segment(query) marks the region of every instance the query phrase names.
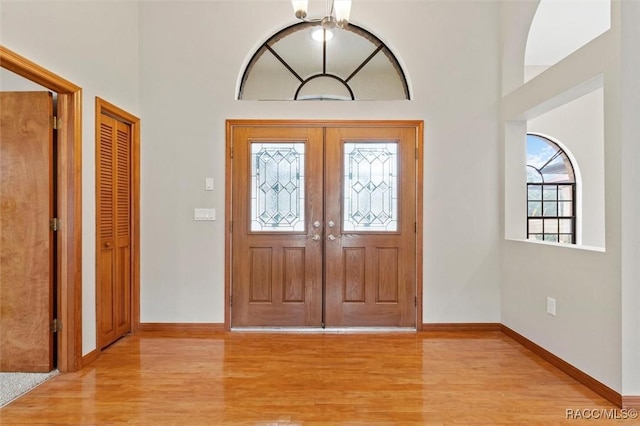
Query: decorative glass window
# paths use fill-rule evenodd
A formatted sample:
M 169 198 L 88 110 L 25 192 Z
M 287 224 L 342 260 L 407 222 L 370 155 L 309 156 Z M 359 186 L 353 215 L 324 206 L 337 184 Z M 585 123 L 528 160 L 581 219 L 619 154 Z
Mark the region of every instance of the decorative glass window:
M 305 175 L 304 168 L 305 160 L 304 143 L 251 143 L 251 168 L 252 172 L 251 193 L 251 231 L 265 232 L 297 232 L 304 231 L 304 223 Z
M 371 142 L 367 143 L 344 143 L 344 180 L 343 231 L 380 231 L 393 232 L 398 230 L 398 148 L 397 143 L 384 143 Z
M 302 22 L 286 28 L 269 38 L 255 53 L 245 69 L 239 90 L 238 99 L 249 100 L 389 100 L 410 99 L 408 85 L 403 71 L 394 55 L 384 43 L 371 33 L 351 23 L 344 29 L 323 30 L 320 22 Z
M 576 185 L 573 165 L 564 150 L 555 143 L 547 138 L 533 134 L 527 134 L 527 238 L 537 240 L 572 244 L 576 244 Z

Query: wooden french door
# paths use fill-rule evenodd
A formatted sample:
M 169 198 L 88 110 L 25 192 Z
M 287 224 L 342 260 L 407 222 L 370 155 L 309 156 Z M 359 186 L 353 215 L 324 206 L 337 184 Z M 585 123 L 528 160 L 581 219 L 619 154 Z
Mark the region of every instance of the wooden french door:
M 325 281 L 326 285 L 325 322 L 326 326 L 416 326 L 416 143 L 415 128 L 352 128 L 326 128 L 325 177 Z
M 231 255 L 231 326 L 236 327 L 257 326 L 348 327 L 416 327 L 416 127 L 390 126 L 234 126 L 231 137 L 232 164 Z
M 54 213 L 53 148 L 53 105 L 52 94 L 48 92 L 1 92 L 0 97 L 0 206 L 0 372 L 50 372 L 53 368 L 54 338 L 51 326 L 54 309 L 54 238 L 50 223 Z
M 130 331 L 131 323 L 131 149 L 131 126 L 104 114 L 100 114 L 98 148 L 96 153 L 97 187 L 97 287 L 98 347 L 102 349 Z

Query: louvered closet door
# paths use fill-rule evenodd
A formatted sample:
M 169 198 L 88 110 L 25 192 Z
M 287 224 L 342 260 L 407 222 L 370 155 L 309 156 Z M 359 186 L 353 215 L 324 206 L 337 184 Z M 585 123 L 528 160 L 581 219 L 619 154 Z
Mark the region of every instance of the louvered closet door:
M 131 136 L 129 125 L 102 114 L 97 155 L 97 198 L 98 226 L 97 238 L 98 256 L 98 269 L 97 304 L 99 345 L 102 349 L 130 331 L 130 288 L 131 284 L 130 271 L 130 157 Z

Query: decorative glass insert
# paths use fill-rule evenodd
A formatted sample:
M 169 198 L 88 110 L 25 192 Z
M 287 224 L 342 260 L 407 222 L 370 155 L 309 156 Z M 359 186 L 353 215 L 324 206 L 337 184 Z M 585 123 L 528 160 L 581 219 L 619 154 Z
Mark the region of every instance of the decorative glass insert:
M 576 221 L 575 200 L 576 183 L 574 169 L 568 157 L 562 148 L 550 140 L 539 135 L 527 134 L 527 238 L 535 240 L 574 244 L 576 239 L 575 226 Z
M 337 28 L 323 30 L 320 21 L 297 23 L 282 30 L 275 34 L 259 47 L 244 70 L 237 99 L 246 100 L 391 100 L 410 99 L 406 77 L 397 59 L 386 45 L 373 34 L 351 23 L 345 29 Z
M 359 142 L 357 143 L 344 143 L 344 194 L 343 217 L 343 231 L 348 232 L 368 231 L 393 232 L 398 230 L 398 143 Z
M 251 232 L 295 232 L 304 231 L 305 176 L 304 172 L 305 154 L 305 143 L 251 143 L 251 150 Z

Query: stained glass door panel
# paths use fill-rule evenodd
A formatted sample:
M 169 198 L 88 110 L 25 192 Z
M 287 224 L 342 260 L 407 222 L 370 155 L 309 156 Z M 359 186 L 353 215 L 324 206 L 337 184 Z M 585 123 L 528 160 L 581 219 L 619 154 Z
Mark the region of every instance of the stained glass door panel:
M 397 231 L 398 227 L 398 154 L 398 142 L 388 143 L 369 142 L 365 143 L 354 143 L 348 142 L 344 144 L 344 201 L 342 218 L 344 231 L 384 232 Z
M 251 231 L 265 232 L 299 232 L 305 230 L 304 212 L 305 176 L 305 143 L 267 143 L 253 142 L 251 146 Z

